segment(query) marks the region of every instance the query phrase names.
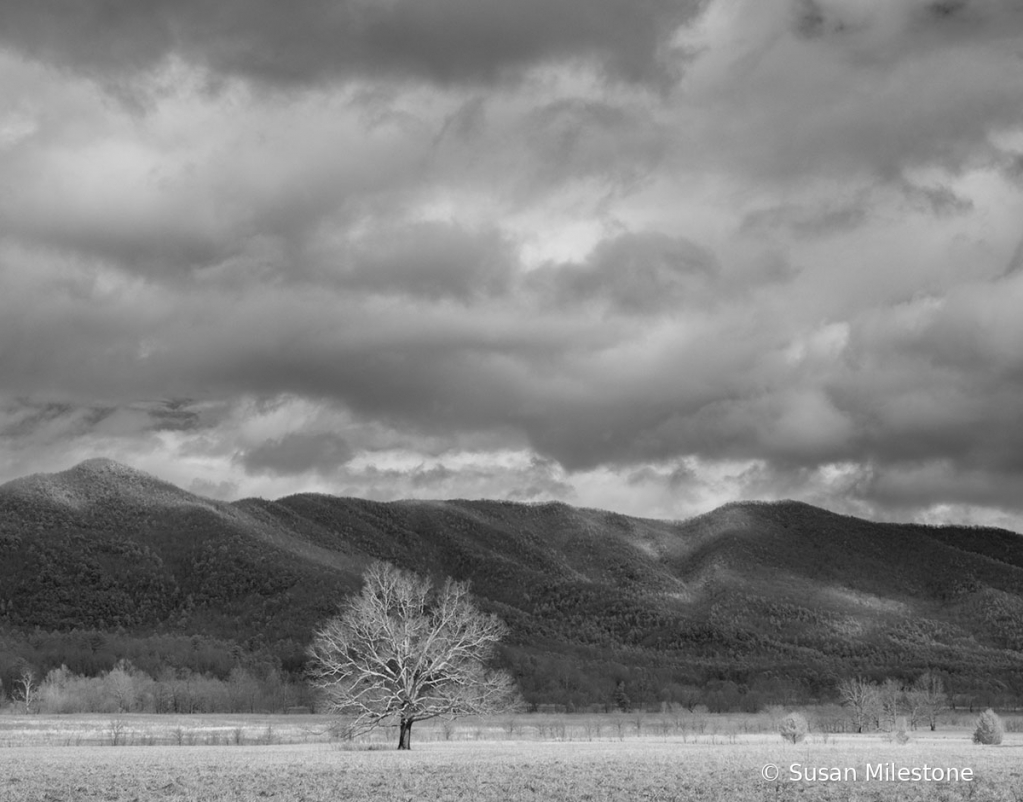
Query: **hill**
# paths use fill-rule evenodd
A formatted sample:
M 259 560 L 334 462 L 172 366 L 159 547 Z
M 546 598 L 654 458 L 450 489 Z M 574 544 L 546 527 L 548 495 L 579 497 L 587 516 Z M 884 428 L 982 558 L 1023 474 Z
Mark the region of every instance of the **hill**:
M 466 500 L 378 502 L 313 494 L 225 503 L 205 499 L 110 460 L 91 460 L 62 473 L 30 476 L 0 486 L 0 626 L 11 645 L 27 634 L 57 646 L 37 649 L 38 661 L 60 664 L 93 633 L 113 634 L 123 642 L 202 636 L 236 649 L 268 654 L 287 670 L 300 671 L 304 646 L 315 624 L 333 612 L 373 558 L 434 575 L 469 579 L 483 606 L 503 616 L 513 633 L 501 659 L 517 674 L 528 700 L 578 705 L 609 700 L 623 689 L 635 703 L 700 698 L 733 706 L 829 692 L 837 677 L 852 675 L 913 677 L 926 670 L 940 670 L 958 692 L 1023 694 L 1023 536 L 1003 530 L 873 523 L 794 502 L 732 504 L 685 522 L 657 521 L 571 506 Z M 226 656 L 210 670 L 230 670 Z

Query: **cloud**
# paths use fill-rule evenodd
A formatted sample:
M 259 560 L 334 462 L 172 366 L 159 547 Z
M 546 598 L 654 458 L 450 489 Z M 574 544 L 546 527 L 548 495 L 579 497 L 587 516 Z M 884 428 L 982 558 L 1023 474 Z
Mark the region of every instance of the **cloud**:
M 247 473 L 266 472 L 277 475 L 302 474 L 312 471 L 327 475 L 352 458 L 353 453 L 348 443 L 340 436 L 330 433 L 297 432 L 288 434 L 281 438 L 267 441 L 259 446 L 240 455 L 239 459 Z
M 493 0 L 442 0 L 426 3 L 409 0 L 304 0 L 283 6 L 269 0 L 209 4 L 192 0 L 162 0 L 142 6 L 129 2 L 69 2 L 65 0 L 17 0 L 4 4 L 0 17 L 1 42 L 32 58 L 115 81 L 151 69 L 172 55 L 208 69 L 216 75 L 240 77 L 276 87 L 319 84 L 327 80 L 372 77 L 419 78 L 440 82 L 493 82 L 520 68 L 552 61 L 587 59 L 601 64 L 610 74 L 632 81 L 655 80 L 665 75 L 670 33 L 699 10 L 699 3 L 673 0 L 552 0 L 522 0 L 513 6 Z
M 339 281 L 346 287 L 387 295 L 405 295 L 434 300 L 448 298 L 465 302 L 507 291 L 516 265 L 516 253 L 497 231 L 471 232 L 458 225 L 435 222 L 420 222 L 406 225 L 386 224 L 360 236 L 352 245 L 351 269 L 338 275 Z
M 1013 2 L 970 3 L 945 15 L 936 3 L 833 0 L 815 2 L 724 0 L 713 4 L 685 41 L 702 54 L 688 68 L 683 84 L 687 95 L 681 108 L 708 112 L 694 118 L 678 116 L 685 146 L 678 158 L 691 154 L 718 169 L 755 172 L 765 179 L 788 180 L 798 177 L 873 176 L 896 182 L 912 167 L 935 164 L 956 172 L 990 161 L 998 151 L 989 138 L 990 132 L 1020 125 L 1020 83 L 1004 77 L 1019 70 L 1017 43 L 1023 31 L 1023 14 Z
M 629 313 L 656 313 L 704 301 L 713 294 L 707 291 L 707 285 L 714 282 L 718 268 L 714 255 L 689 240 L 650 232 L 624 234 L 601 242 L 584 263 L 576 265 L 553 265 L 531 272 L 527 280 L 536 292 L 547 295 L 554 304 L 561 306 L 580 302 L 597 301 L 605 303 L 617 310 Z
M 887 509 L 892 509 L 904 514 L 915 509 L 941 505 L 957 505 L 994 508 L 1015 507 L 1014 499 L 1023 476 L 1020 472 L 1004 473 L 981 469 L 977 470 L 964 469 L 947 460 L 937 459 L 876 470 L 869 475 L 863 490 L 863 496 Z
M 522 502 L 557 500 L 575 500 L 575 488 L 556 463 L 518 452 L 505 452 L 497 454 L 462 453 L 415 463 L 407 456 L 398 459 L 397 464 L 380 467 L 373 465 L 353 465 L 338 476 L 339 494 L 390 500 L 397 498 L 490 498 Z
M 707 458 L 765 459 L 811 465 L 849 458 L 896 460 L 955 453 L 960 459 L 998 459 L 999 430 L 1017 424 L 1011 373 L 1019 369 L 1013 345 L 1019 334 L 1013 310 L 1019 282 L 960 288 L 939 304 L 897 303 L 835 324 L 816 325 L 815 296 L 794 307 L 789 282 L 768 284 L 740 296 L 713 281 L 712 259 L 686 241 L 632 236 L 612 238 L 580 266 L 549 268 L 556 290 L 553 303 L 535 288 L 457 303 L 422 284 L 384 281 L 369 295 L 349 295 L 345 287 L 275 286 L 238 295 L 233 287 L 202 286 L 188 291 L 126 284 L 86 304 L 44 282 L 35 295 L 32 320 L 5 315 L 10 331 L 33 335 L 5 365 L 3 382 L 10 391 L 62 389 L 116 406 L 166 387 L 171 376 L 183 395 L 295 395 L 332 402 L 362 418 L 433 436 L 452 436 L 461 431 L 519 433 L 533 448 L 575 470 L 697 453 Z M 283 432 L 268 438 L 275 446 L 250 445 L 249 468 L 282 467 L 292 449 L 312 448 L 316 439 L 277 442 Z M 150 425 L 169 428 L 198 425 L 191 415 L 170 408 Z M 304 463 L 295 455 L 295 470 L 340 463 L 343 451 Z M 595 298 L 611 305 L 598 315 L 584 301 Z M 999 393 L 990 384 L 999 375 Z
M 200 271 L 293 273 L 315 258 L 320 242 L 337 230 L 347 231 L 376 199 L 406 192 L 429 154 L 435 126 L 426 114 L 418 118 L 415 112 L 372 120 L 347 97 L 299 96 L 259 100 L 243 88 L 216 98 L 195 92 L 193 72 L 173 69 L 168 79 L 181 81 L 173 93 L 141 121 L 103 101 L 81 81 L 70 80 L 58 90 L 46 85 L 46 71 L 0 57 L 0 66 L 10 77 L 16 101 L 33 130 L 0 154 L 0 171 L 8 190 L 0 194 L 0 234 L 25 246 L 49 248 L 77 259 L 164 281 L 183 281 Z M 52 95 L 43 109 L 38 107 L 39 83 Z
M 195 494 L 218 500 L 225 500 L 229 501 L 237 499 L 239 492 L 239 488 L 237 483 L 226 480 L 218 482 L 200 478 L 196 478 L 184 488 Z
M 824 237 L 863 226 L 869 220 L 869 200 L 860 193 L 860 197 L 850 200 L 843 199 L 832 201 L 822 209 L 819 205 L 803 204 L 786 204 L 753 211 L 746 215 L 741 224 L 741 232 L 761 234 L 785 230 L 800 238 Z
M 1023 98 L 1018 44 L 1023 28 L 1018 3 L 855 0 L 717 0 L 700 4 L 530 3 L 514 7 L 461 0 L 288 6 L 183 3 L 71 5 L 8 3 L 0 13 L 0 79 L 9 101 L 0 112 L 0 385 L 3 476 L 61 467 L 77 457 L 109 455 L 218 496 L 322 492 L 548 498 L 676 517 L 737 496 L 798 497 L 853 513 L 928 517 L 943 509 L 1006 516 L 1019 509 L 1023 371 L 1020 354 Z

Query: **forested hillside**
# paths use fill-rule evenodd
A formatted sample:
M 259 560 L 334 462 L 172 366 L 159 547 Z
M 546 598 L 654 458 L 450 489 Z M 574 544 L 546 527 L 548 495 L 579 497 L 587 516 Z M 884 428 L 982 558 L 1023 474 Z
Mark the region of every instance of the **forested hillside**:
M 532 505 L 489 501 L 404 501 L 384 503 L 306 493 L 272 501 L 213 502 L 111 461 L 91 460 L 61 474 L 29 476 L 0 487 L 0 679 L 7 692 L 26 663 L 41 675 L 65 663 L 75 674 L 101 673 L 126 658 L 154 677 L 162 670 L 225 678 L 240 665 L 260 676 L 301 677 L 304 647 L 315 624 L 333 612 L 374 558 L 415 570 L 470 580 L 482 606 L 501 615 L 512 631 L 500 659 L 516 674 L 527 700 L 537 705 L 654 704 L 665 701 L 741 709 L 787 699 L 828 697 L 840 676 L 913 678 L 928 669 L 943 674 L 951 690 L 966 699 L 1023 698 L 1023 536 L 1001 530 L 877 524 L 792 502 L 732 504 L 685 522 L 647 520 L 557 503 Z

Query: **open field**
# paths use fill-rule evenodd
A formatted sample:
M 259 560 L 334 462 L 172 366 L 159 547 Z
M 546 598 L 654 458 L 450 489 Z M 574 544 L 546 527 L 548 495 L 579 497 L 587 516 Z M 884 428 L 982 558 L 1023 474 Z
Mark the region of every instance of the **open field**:
M 267 745 L 322 743 L 333 741 L 329 718 L 321 715 L 225 714 L 16 714 L 9 710 L 0 715 L 0 747 L 43 746 L 174 746 Z M 634 712 L 630 713 L 518 714 L 481 718 L 469 717 L 451 721 L 434 720 L 415 724 L 412 735 L 413 746 L 426 742 L 503 741 L 622 741 L 640 738 L 686 743 L 742 743 L 757 735 L 777 736 L 781 707 L 774 712 L 712 714 L 680 710 L 664 713 Z M 912 735 L 931 740 L 951 739 L 968 743 L 978 714 L 951 710 L 941 716 L 938 732 L 916 731 Z M 845 714 L 826 708 L 806 708 L 811 723 L 810 742 L 826 742 L 846 735 L 826 733 L 826 726 Z M 356 746 L 396 745 L 396 730 L 383 728 L 359 737 Z M 1023 714 L 1003 713 L 1003 720 L 1010 735 L 1023 735 Z
M 57 746 L 193 746 L 297 744 L 330 741 L 329 719 L 312 715 L 284 716 L 243 714 L 177 715 L 133 714 L 116 715 L 83 714 L 65 715 L 0 716 L 0 747 Z
M 43 745 L 46 726 L 36 727 L 32 745 L 0 749 L 0 798 L 7 802 L 47 800 L 185 800 L 204 801 L 285 799 L 292 800 L 502 800 L 726 800 L 734 802 L 799 798 L 814 800 L 1023 800 L 1023 735 L 1011 733 L 1000 747 L 975 747 L 967 729 L 915 734 L 908 745 L 895 745 L 877 735 L 813 737 L 795 747 L 771 733 L 698 734 L 694 736 L 646 734 L 618 739 L 616 734 L 593 740 L 536 740 L 527 715 L 518 723 L 520 739 L 510 737 L 505 726 L 493 730 L 494 739 L 476 740 L 472 727 L 448 734 L 426 727 L 410 753 L 394 750 L 389 730 L 362 744 L 334 744 L 309 729 L 313 723 L 322 730 L 322 718 L 224 717 L 189 718 L 196 737 L 179 745 L 156 742 L 160 733 L 152 728 L 153 745 L 118 746 L 59 744 L 69 731 L 101 735 L 101 717 L 71 717 L 49 722 L 50 745 Z M 884 780 L 875 775 L 886 766 L 922 770 L 924 766 L 973 771 L 973 781 Z M 176 728 L 184 723 L 152 716 L 125 723 L 141 733 L 147 726 Z M 38 717 L 0 717 L 8 738 L 15 733 L 13 724 L 46 723 Z M 839 782 L 810 778 L 822 768 L 840 769 L 847 779 Z M 779 779 L 766 782 L 761 773 L 769 765 L 778 767 Z M 269 721 L 272 738 L 260 742 Z M 241 728 L 242 744 L 234 744 L 234 732 Z M 218 732 L 217 742 L 201 734 Z

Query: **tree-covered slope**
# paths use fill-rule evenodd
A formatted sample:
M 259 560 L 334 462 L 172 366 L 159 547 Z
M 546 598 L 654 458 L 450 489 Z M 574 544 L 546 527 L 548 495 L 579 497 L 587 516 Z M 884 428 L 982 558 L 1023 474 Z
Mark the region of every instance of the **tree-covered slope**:
M 534 698 L 583 702 L 607 698 L 619 682 L 630 682 L 633 694 L 658 698 L 670 687 L 728 679 L 748 687 L 780 680 L 812 688 L 847 674 L 912 675 L 930 667 L 967 679 L 1020 685 L 1023 666 L 1023 537 L 1006 531 L 871 523 L 792 502 L 731 504 L 683 523 L 651 520 L 559 504 L 521 504 L 491 501 L 403 501 L 386 503 L 305 493 L 272 501 L 248 499 L 230 504 L 208 500 L 116 463 L 94 459 L 61 474 L 29 476 L 0 487 L 0 623 L 12 631 L 90 629 L 211 635 L 261 647 L 281 641 L 299 645 L 357 584 L 368 562 L 378 558 L 421 572 L 470 580 L 483 605 L 508 621 L 512 634 L 503 656 Z

